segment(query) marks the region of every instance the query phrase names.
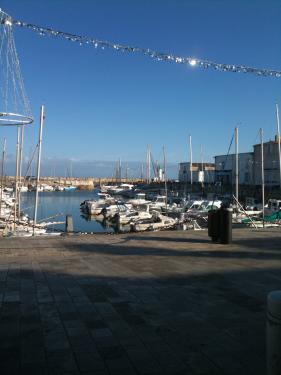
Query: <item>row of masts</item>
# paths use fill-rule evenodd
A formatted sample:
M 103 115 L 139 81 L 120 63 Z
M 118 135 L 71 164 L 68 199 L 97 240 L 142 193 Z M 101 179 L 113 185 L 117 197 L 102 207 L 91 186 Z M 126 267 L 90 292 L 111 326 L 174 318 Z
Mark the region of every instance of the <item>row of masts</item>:
M 25 126 L 24 125 L 20 126 L 17 126 L 16 154 L 15 182 L 15 197 L 14 195 L 15 200 L 13 216 L 14 227 L 14 231 L 16 231 L 16 224 L 20 221 L 21 209 L 21 193 L 22 171 L 23 150 L 24 140 L 24 132 Z M 34 206 L 33 229 L 33 236 L 37 222 L 38 200 L 38 195 L 40 179 L 41 154 L 42 146 L 42 137 L 44 118 L 44 107 L 42 104 L 40 114 L 40 120 L 38 148 L 37 170 L 36 177 L 35 203 Z M 4 187 L 4 173 L 6 154 L 6 139 L 4 139 L 2 156 L 1 169 L 1 185 L 0 208 L 0 212 L 2 212 L 3 193 Z
M 235 196 L 238 202 L 239 194 L 239 160 L 238 143 L 239 145 L 238 136 L 238 127 L 235 127 Z M 280 131 L 279 110 L 277 102 L 276 104 L 276 111 L 277 133 L 278 150 L 279 162 L 279 185 L 281 190 L 281 146 L 280 144 L 281 140 L 280 135 Z M 264 176 L 264 163 L 263 140 L 263 129 L 260 129 L 261 153 L 261 165 L 262 193 L 263 207 L 264 205 L 264 187 L 265 183 Z M 190 181 L 190 185 L 194 184 L 193 183 L 193 167 L 192 144 L 192 139 L 190 134 L 189 137 L 189 156 L 190 164 L 189 162 Z M 203 150 L 201 144 L 201 164 L 202 172 L 204 167 L 203 156 Z

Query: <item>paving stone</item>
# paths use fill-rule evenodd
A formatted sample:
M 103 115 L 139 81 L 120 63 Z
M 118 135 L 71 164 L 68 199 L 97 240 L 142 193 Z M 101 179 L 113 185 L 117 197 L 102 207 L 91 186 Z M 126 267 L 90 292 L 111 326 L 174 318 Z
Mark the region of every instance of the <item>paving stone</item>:
M 95 371 L 101 370 L 105 370 L 106 368 L 105 364 L 101 357 L 97 354 L 79 353 L 77 355 L 76 353 L 76 358 L 78 365 L 79 368 L 81 372 L 92 371 L 95 373 Z
M 214 244 L 208 238 L 206 232 L 179 232 L 175 231 L 105 236 L 56 238 L 4 239 L 0 240 L 0 352 L 1 374 L 86 375 L 127 375 L 131 374 L 192 375 L 214 374 L 231 375 L 262 375 L 265 371 L 265 307 L 266 296 L 269 291 L 280 288 L 281 261 L 280 230 L 253 231 L 246 229 L 235 229 L 233 233 L 233 245 Z

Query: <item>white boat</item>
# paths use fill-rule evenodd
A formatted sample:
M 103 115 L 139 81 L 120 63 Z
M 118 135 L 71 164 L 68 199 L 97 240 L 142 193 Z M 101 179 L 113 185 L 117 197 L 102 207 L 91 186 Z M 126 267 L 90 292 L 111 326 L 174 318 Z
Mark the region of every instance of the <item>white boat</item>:
M 194 201 L 189 201 L 186 206 L 186 212 L 188 212 L 196 210 L 204 209 L 207 204 L 208 206 L 209 201 L 201 200 L 192 200 Z
M 112 186 L 107 189 L 107 192 L 110 194 L 117 195 L 121 193 L 122 191 L 127 190 L 132 190 L 134 186 L 135 185 L 129 184 L 120 184 L 122 185 Z
M 112 204 L 116 202 L 116 200 L 109 195 L 107 193 L 107 195 L 104 199 L 94 200 L 86 200 L 80 204 L 80 207 L 82 211 L 90 215 L 97 215 L 101 214 L 102 209 L 109 205 L 110 204 Z
M 38 185 L 38 192 L 43 192 L 44 191 L 44 187 L 42 185 Z M 36 191 L 36 185 L 32 185 L 30 188 L 30 191 Z
M 116 213 L 112 218 L 111 220 L 119 224 L 124 225 L 128 224 L 141 220 L 146 219 L 150 219 L 152 218 L 152 214 L 146 211 L 142 211 L 130 210 L 129 211 L 121 212 Z
M 108 191 L 108 189 L 112 188 L 112 185 L 101 185 L 100 188 L 101 193 L 107 193 Z
M 77 189 L 77 187 L 76 186 L 68 185 L 70 186 L 65 186 L 64 189 L 64 191 L 73 191 Z
M 19 191 L 22 192 L 27 192 L 28 191 L 28 187 L 26 186 L 21 186 L 20 188 L 19 186 Z
M 3 191 L 11 193 L 15 190 L 11 187 L 4 187 Z
M 112 198 L 110 194 L 103 192 L 99 192 L 98 195 L 100 199 L 105 199 L 103 200 L 110 199 Z
M 165 196 L 157 195 L 155 199 L 151 202 L 150 207 L 151 210 L 161 210 L 161 208 L 166 206 L 167 202 L 167 197 Z
M 267 204 L 264 209 L 265 215 L 270 215 L 281 210 L 281 200 L 273 199 L 269 199 Z
M 109 204 L 103 208 L 101 212 L 105 218 L 109 219 L 109 218 L 114 216 L 117 213 L 121 212 L 125 212 L 132 208 L 132 206 L 131 204 L 117 203 L 112 203 L 114 204 Z
M 44 184 L 42 184 L 43 190 L 44 191 L 48 192 L 53 191 L 54 191 L 54 187 L 50 185 Z
M 135 198 L 128 200 L 128 203 L 133 205 L 134 206 L 138 206 L 143 205 L 149 203 L 151 203 L 151 201 L 146 200 L 145 197 L 145 193 L 137 193 Z
M 131 223 L 131 230 L 137 232 L 144 231 L 148 231 L 170 229 L 174 227 L 176 225 L 177 221 L 171 217 L 165 216 L 161 214 L 157 211 L 153 211 L 152 213 L 152 217 L 151 219 L 147 219 L 136 221 L 135 223 Z

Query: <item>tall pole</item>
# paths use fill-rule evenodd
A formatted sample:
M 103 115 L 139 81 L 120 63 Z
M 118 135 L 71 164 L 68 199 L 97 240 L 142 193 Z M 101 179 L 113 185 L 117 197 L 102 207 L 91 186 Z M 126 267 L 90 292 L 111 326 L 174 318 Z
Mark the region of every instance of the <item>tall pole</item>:
M 2 213 L 2 208 L 3 192 L 4 186 L 3 188 L 4 169 L 5 162 L 6 148 L 6 138 L 4 138 L 3 149 L 2 155 L 1 170 L 1 190 L 0 207 L 0 216 Z
M 18 219 L 20 220 L 21 202 L 21 198 L 22 176 L 22 166 L 23 152 L 24 134 L 24 130 L 25 126 L 22 126 L 21 129 L 21 133 L 20 150 L 19 167 L 19 184 L 18 201 Z
M 164 176 L 165 192 L 165 197 L 166 213 L 167 211 L 167 185 L 166 170 L 166 157 L 165 148 L 163 145 L 163 156 L 164 172 Z
M 148 184 L 150 183 L 150 179 L 151 175 L 150 168 L 151 160 L 150 162 L 151 156 L 150 147 L 148 144 L 147 149 L 147 180 Z
M 121 158 L 119 158 L 119 163 L 118 167 L 119 175 L 119 182 L 121 185 L 122 180 L 121 165 Z
M 235 127 L 235 195 L 238 202 L 239 200 L 239 172 L 238 155 L 238 127 Z
M 35 199 L 34 213 L 33 232 L 33 237 L 35 234 L 35 228 L 37 220 L 38 197 L 38 193 L 40 178 L 41 155 L 42 142 L 42 138 L 44 119 L 44 107 L 42 104 L 40 112 L 40 123 L 39 134 L 38 151 L 37 170 L 36 186 Z
M 203 156 L 203 148 L 202 143 L 200 148 L 201 154 L 201 170 L 204 171 L 204 167 Z
M 192 188 L 193 181 L 192 166 L 192 139 L 190 134 L 189 136 L 189 143 L 190 159 L 190 178 L 191 190 Z
M 200 147 L 201 157 L 201 165 L 202 175 L 201 173 L 202 182 L 201 180 L 202 193 L 203 195 L 203 189 L 205 181 L 204 163 L 203 160 L 203 148 L 202 143 Z
M 262 194 L 262 210 L 263 228 L 264 226 L 264 209 L 265 201 L 264 184 L 264 157 L 263 140 L 263 130 L 264 129 L 260 128 L 260 132 L 261 148 L 261 176 Z
M 278 148 L 279 166 L 279 184 L 281 190 L 281 156 L 280 135 L 280 131 L 279 114 L 279 110 L 277 102 L 276 105 L 276 110 L 277 128 L 277 134 Z
M 17 207 L 18 203 L 18 184 L 19 166 L 19 155 L 20 137 L 20 126 L 18 126 L 17 129 L 17 134 L 16 153 L 16 164 L 15 183 L 15 193 L 14 212 L 14 232 L 16 228 Z

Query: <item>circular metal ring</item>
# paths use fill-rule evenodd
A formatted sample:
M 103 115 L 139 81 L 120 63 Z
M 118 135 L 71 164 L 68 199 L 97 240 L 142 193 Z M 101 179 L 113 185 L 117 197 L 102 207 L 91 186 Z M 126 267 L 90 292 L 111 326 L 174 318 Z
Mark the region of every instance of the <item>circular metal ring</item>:
M 6 112 L 0 112 L 0 126 L 20 126 L 27 125 L 33 123 L 34 119 L 32 117 L 24 115 L 14 113 Z

